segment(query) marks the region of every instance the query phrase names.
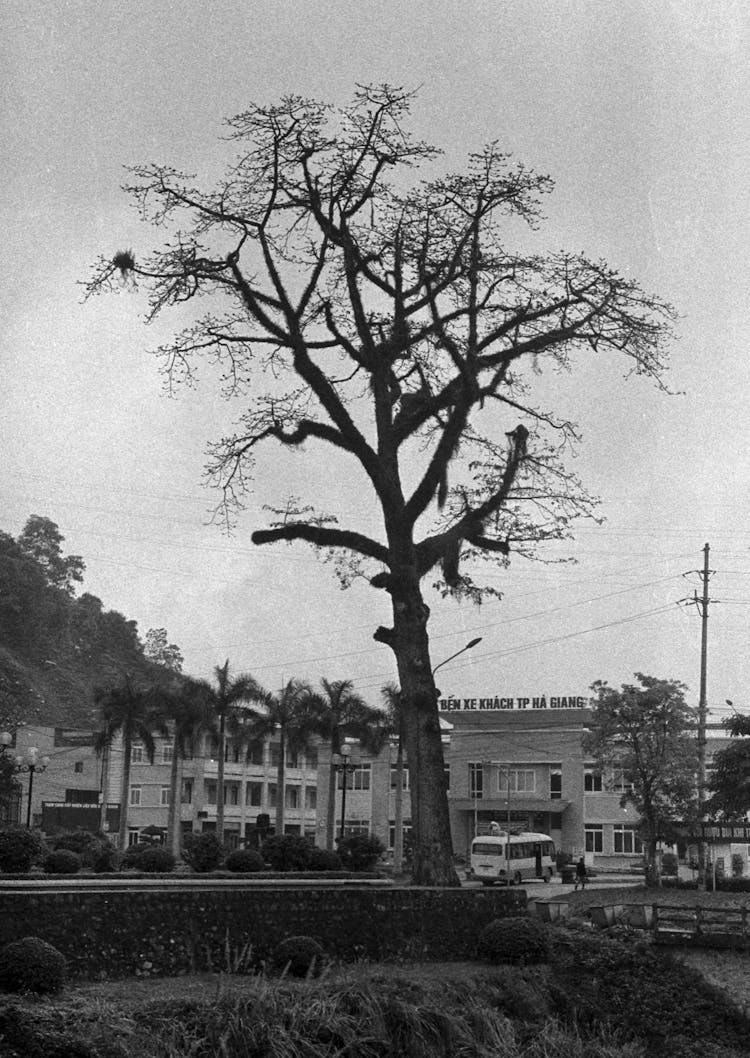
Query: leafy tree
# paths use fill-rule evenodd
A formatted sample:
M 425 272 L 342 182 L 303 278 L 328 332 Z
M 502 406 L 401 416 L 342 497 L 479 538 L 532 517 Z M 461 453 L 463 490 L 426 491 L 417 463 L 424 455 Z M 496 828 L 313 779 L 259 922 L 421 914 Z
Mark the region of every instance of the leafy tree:
M 10 751 L 0 753 L 0 825 L 16 821 L 11 818 L 15 806 L 19 803 L 21 788 L 16 776 L 16 767 Z
M 255 457 L 275 445 L 299 452 L 305 445 L 355 472 L 379 508 L 384 533 L 376 537 L 359 530 L 351 504 L 345 526 L 321 506 L 317 478 L 310 476 L 313 503 L 277 500 L 278 520 L 252 534 L 255 544 L 302 541 L 333 555 L 343 584 L 360 575 L 389 595 L 393 624 L 374 633 L 394 653 L 405 713 L 415 839 L 414 882 L 455 885 L 437 701 L 429 651 L 429 615 L 421 584 L 429 576 L 443 592 L 476 600 L 493 591 L 478 575 L 482 558 L 507 565 L 511 553 L 532 556 L 540 543 L 567 538 L 571 519 L 592 513 L 592 501 L 560 460 L 576 427 L 531 401 L 534 372 L 568 368 L 575 353 L 624 355 L 636 373 L 659 379 L 673 311 L 601 262 L 570 253 L 536 254 L 532 236 L 550 180 L 508 160 L 493 143 L 471 157 L 466 171 L 417 181 L 413 171 L 423 163 L 434 173 L 437 150 L 408 134 L 409 92 L 383 86 L 359 88 L 351 105 L 339 110 L 293 95 L 272 106 L 253 106 L 227 123 L 241 154 L 214 189 L 203 190 L 171 167 L 155 164 L 134 168 L 129 190 L 147 220 L 174 235 L 143 260 L 127 250 L 99 263 L 88 286 L 89 294 L 120 289 L 123 276 L 149 294 L 148 319 L 175 305 L 185 314 L 185 330 L 161 349 L 171 384 L 190 381 L 201 356 L 218 362 L 228 395 L 248 402 L 236 429 L 212 447 L 209 471 L 221 487 L 228 517 L 242 501 Z M 197 301 L 211 297 L 216 309 L 200 317 Z
M 250 722 L 249 734 L 252 739 L 264 739 L 278 733 L 279 739 L 279 752 L 276 783 L 277 794 L 275 816 L 275 833 L 277 837 L 283 835 L 285 806 L 284 799 L 286 759 L 287 751 L 296 752 L 304 751 L 310 744 L 319 724 L 319 700 L 308 683 L 291 678 L 278 693 L 270 692 L 256 685 L 255 701 L 261 706 L 261 710 L 248 710 L 245 715 Z
M 178 646 L 168 642 L 167 630 L 163 628 L 156 629 L 152 628 L 147 631 L 144 646 L 144 654 L 149 661 L 162 666 L 176 673 L 181 673 L 184 660 L 183 656 Z
M 50 585 L 73 594 L 75 584 L 82 582 L 85 565 L 81 556 L 71 556 L 63 557 L 61 544 L 65 541 L 57 525 L 48 518 L 33 514 L 27 521 L 17 541 L 22 551 L 35 560 L 45 572 Z
M 750 809 L 750 717 L 738 714 L 724 720 L 723 723 L 733 740 L 727 747 L 716 752 L 712 759 L 712 766 L 707 784 L 710 795 L 705 804 L 706 811 L 713 818 L 723 818 L 729 820 L 745 819 L 747 813 Z
M 352 680 L 330 681 L 321 679 L 322 694 L 317 694 L 314 704 L 317 714 L 315 725 L 316 731 L 323 740 L 330 743 L 331 754 L 339 754 L 345 738 L 349 737 L 357 740 L 369 751 L 377 752 L 384 741 L 386 717 L 382 711 L 370 707 L 353 689 Z M 335 820 L 336 770 L 332 767 L 329 771 L 329 783 L 326 825 L 326 847 L 332 850 L 334 846 Z
M 695 734 L 696 712 L 685 701 L 685 685 L 676 681 L 659 679 L 635 673 L 639 685 L 623 685 L 619 691 L 598 680 L 591 688 L 596 694 L 589 731 L 584 740 L 584 749 L 603 771 L 614 768 L 621 770 L 627 788 L 621 799 L 621 805 L 632 804 L 640 817 L 647 857 L 647 884 L 659 884 L 656 850 L 659 838 L 671 836 L 671 823 L 688 819 L 695 815 L 698 752 Z
M 202 699 L 212 718 L 218 741 L 217 782 L 217 810 L 216 835 L 222 846 L 224 839 L 224 779 L 228 728 L 238 738 L 243 730 L 238 721 L 241 706 L 245 703 L 256 701 L 262 692 L 252 677 L 247 675 L 230 676 L 229 663 L 228 658 L 223 665 L 214 667 L 215 685 L 203 680 L 191 680 L 196 698 Z

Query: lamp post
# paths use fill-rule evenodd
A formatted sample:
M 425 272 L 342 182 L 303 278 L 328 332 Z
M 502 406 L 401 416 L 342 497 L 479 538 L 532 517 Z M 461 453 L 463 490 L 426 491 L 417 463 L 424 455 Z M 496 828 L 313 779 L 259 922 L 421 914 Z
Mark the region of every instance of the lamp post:
M 444 665 L 466 651 L 472 649 L 482 641 L 482 637 L 477 637 L 468 642 L 465 646 L 447 658 L 442 661 L 432 669 L 432 675 L 434 676 L 435 672 Z
M 50 762 L 50 758 L 47 756 L 40 757 L 40 752 L 38 748 L 34 747 L 28 747 L 25 757 L 21 756 L 16 756 L 16 768 L 18 772 L 28 772 L 29 776 L 28 791 L 28 798 L 26 822 L 26 828 L 30 830 L 31 822 L 31 817 L 32 795 L 34 774 L 37 772 L 41 773 L 46 769 Z
M 341 753 L 336 753 L 332 755 L 332 766 L 335 771 L 342 774 L 342 798 L 341 813 L 340 834 L 339 841 L 343 840 L 345 827 L 346 794 L 348 782 L 348 776 L 356 770 L 357 766 L 357 762 L 352 759 L 352 747 L 345 743 L 341 748 Z
M 0 756 L 13 744 L 13 737 L 11 733 L 7 731 L 2 731 L 0 734 Z

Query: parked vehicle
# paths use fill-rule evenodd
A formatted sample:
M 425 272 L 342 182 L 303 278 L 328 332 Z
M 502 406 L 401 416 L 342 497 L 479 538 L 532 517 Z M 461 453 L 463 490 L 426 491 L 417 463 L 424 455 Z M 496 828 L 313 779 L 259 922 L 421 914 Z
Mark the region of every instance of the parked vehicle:
M 498 828 L 492 833 L 475 837 L 472 842 L 470 854 L 470 876 L 488 886 L 498 882 L 502 884 L 520 884 L 524 879 L 539 878 L 548 883 L 554 872 L 555 864 L 555 847 L 551 838 L 545 834 L 530 832 L 509 835 Z

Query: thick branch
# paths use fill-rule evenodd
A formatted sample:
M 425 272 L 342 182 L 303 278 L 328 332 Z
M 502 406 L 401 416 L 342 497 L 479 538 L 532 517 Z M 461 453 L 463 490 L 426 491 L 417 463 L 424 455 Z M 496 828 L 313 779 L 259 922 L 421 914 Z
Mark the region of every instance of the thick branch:
M 387 565 L 389 558 L 388 548 L 361 533 L 313 525 L 308 523 L 291 523 L 286 525 L 254 532 L 251 538 L 254 544 L 259 545 L 283 541 L 290 542 L 300 540 L 318 547 L 336 548 L 353 551 Z

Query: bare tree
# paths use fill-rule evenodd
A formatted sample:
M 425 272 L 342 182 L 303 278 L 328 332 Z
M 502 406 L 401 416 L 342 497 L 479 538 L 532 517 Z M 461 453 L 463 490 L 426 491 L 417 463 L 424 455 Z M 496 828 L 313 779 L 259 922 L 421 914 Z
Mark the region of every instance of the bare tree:
M 529 248 L 550 180 L 508 160 L 493 143 L 471 157 L 466 172 L 419 180 L 414 171 L 421 164 L 433 172 L 438 152 L 406 131 L 410 93 L 381 85 L 357 89 L 352 105 L 340 110 L 297 97 L 250 108 L 227 123 L 240 152 L 216 187 L 203 191 L 187 176 L 161 164 L 136 167 L 128 190 L 149 222 L 172 234 L 165 246 L 142 260 L 130 249 L 98 263 L 88 293 L 136 285 L 149 291 L 148 320 L 175 306 L 188 314 L 184 330 L 160 350 L 170 385 L 193 381 L 197 359 L 218 362 L 227 392 L 247 398 L 247 408 L 233 432 L 211 447 L 210 472 L 223 489 L 225 512 L 241 507 L 254 459 L 270 445 L 324 450 L 358 473 L 380 508 L 383 530 L 378 537 L 362 530 L 349 510 L 347 526 L 315 503 L 315 480 L 311 506 L 280 502 L 281 518 L 252 534 L 255 544 L 303 541 L 334 555 L 344 583 L 361 574 L 391 598 L 392 623 L 374 633 L 395 655 L 406 720 L 406 747 L 413 777 L 414 882 L 455 885 L 436 695 L 431 670 L 423 580 L 431 575 L 443 592 L 478 600 L 490 590 L 477 579 L 480 558 L 507 563 L 510 553 L 532 555 L 541 542 L 566 538 L 572 518 L 592 514 L 592 501 L 560 461 L 576 427 L 530 402 L 534 371 L 567 367 L 573 351 L 622 354 L 637 373 L 659 379 L 672 310 L 605 265 L 570 253 L 537 254 Z M 197 302 L 209 296 L 214 310 L 201 317 Z M 507 248 L 517 235 L 521 251 Z

